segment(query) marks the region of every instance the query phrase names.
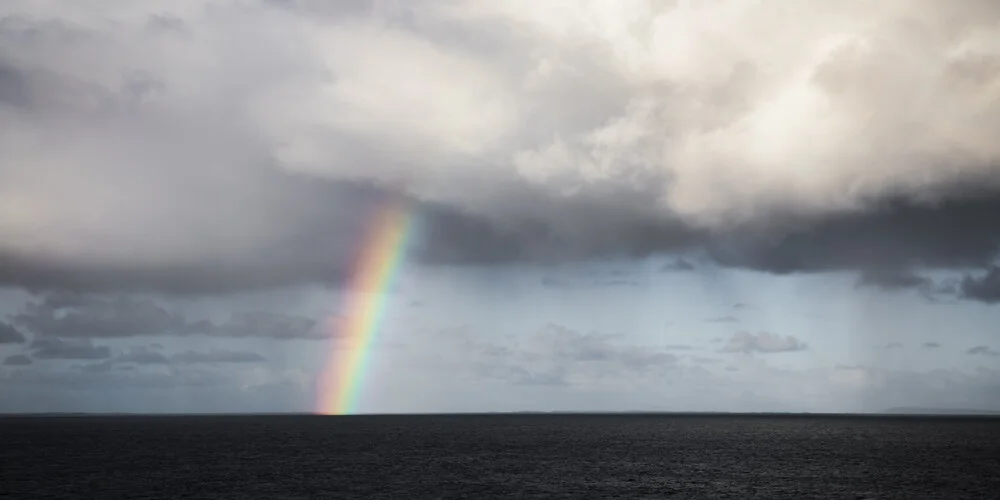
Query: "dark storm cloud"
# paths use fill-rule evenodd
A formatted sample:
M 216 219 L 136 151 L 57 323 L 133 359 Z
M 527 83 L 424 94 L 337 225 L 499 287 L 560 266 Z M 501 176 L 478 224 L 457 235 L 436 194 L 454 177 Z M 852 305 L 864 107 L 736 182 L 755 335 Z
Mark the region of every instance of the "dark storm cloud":
M 27 340 L 22 333 L 12 325 L 6 323 L 0 320 L 0 344 L 11 343 L 23 343 Z
M 500 226 L 494 220 L 427 203 L 417 208 L 422 215 L 422 231 L 412 252 L 415 258 L 429 264 L 487 265 L 571 261 L 604 257 L 643 256 L 704 246 L 718 264 L 780 274 L 837 270 L 861 270 L 860 284 L 890 289 L 927 287 L 929 280 L 899 267 L 901 262 L 914 267 L 962 268 L 987 266 L 993 259 L 1000 230 L 1000 213 L 993 203 L 945 204 L 937 209 L 895 209 L 890 213 L 863 214 L 807 226 L 788 233 L 775 233 L 773 239 L 748 238 L 737 246 L 727 244 L 728 237 L 695 236 L 697 232 L 681 226 L 632 224 L 619 227 L 612 235 L 596 226 L 569 234 L 543 222 L 509 222 Z M 295 284 L 340 283 L 346 278 L 353 248 L 343 243 L 364 232 L 362 216 L 351 222 L 317 215 L 321 213 L 369 213 L 386 194 L 374 188 L 351 186 L 328 190 L 358 189 L 362 194 L 349 203 L 340 194 L 328 197 L 341 203 L 323 202 L 324 196 L 315 195 L 312 220 L 274 244 L 282 250 L 235 261 L 171 266 L 156 268 L 121 265 L 84 265 L 0 253 L 0 283 L 36 288 L 54 287 L 81 290 L 157 290 L 180 293 L 212 293 Z M 998 272 L 993 268 L 982 278 L 967 277 L 960 283 L 962 297 L 994 303 L 1000 298 Z M 310 191 L 327 191 L 314 185 L 297 202 L 304 205 Z M 606 280 L 600 284 L 636 284 L 627 280 Z M 347 233 L 320 228 L 334 228 L 352 226 Z M 552 278 L 545 285 L 560 286 Z M 312 180 L 322 186 L 328 181 Z
M 802 351 L 807 348 L 806 344 L 792 336 L 781 336 L 763 332 L 755 335 L 747 332 L 737 332 L 728 340 L 726 345 L 721 350 L 721 352 L 764 353 L 772 353 Z
M 31 343 L 32 356 L 37 359 L 56 360 L 60 359 L 67 360 L 98 360 L 111 358 L 112 354 L 110 347 L 95 345 L 86 339 L 59 339 L 54 338 L 36 340 Z
M 34 362 L 30 357 L 19 354 L 7 356 L 4 360 L 3 365 L 6 366 L 25 366 L 30 365 Z
M 959 295 L 964 298 L 970 299 L 992 304 L 1000 302 L 1000 267 L 995 266 L 991 266 L 987 268 L 985 273 L 978 277 L 971 276 L 967 276 L 962 279 L 958 286 Z
M 1000 194 L 988 192 L 974 196 L 945 192 L 939 200 L 923 202 L 888 199 L 875 211 L 831 217 L 811 222 L 765 238 L 749 236 L 748 240 L 726 246 L 715 243 L 710 243 L 711 253 L 718 262 L 728 265 L 751 268 L 780 274 L 805 271 L 862 270 L 862 283 L 894 288 L 920 286 L 924 279 L 904 270 L 915 266 L 948 268 L 981 267 L 989 265 L 996 256 L 1000 237 Z

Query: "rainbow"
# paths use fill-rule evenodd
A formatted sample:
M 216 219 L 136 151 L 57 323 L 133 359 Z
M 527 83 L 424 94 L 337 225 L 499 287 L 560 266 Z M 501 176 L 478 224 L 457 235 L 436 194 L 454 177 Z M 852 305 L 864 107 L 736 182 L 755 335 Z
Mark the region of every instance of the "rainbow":
M 341 315 L 335 326 L 331 354 L 317 386 L 316 413 L 340 415 L 355 412 L 360 391 L 363 385 L 374 341 L 382 323 L 389 295 L 388 290 L 392 285 L 403 259 L 414 224 L 406 203 L 400 198 L 394 198 L 378 210 L 364 240 L 354 266 Z

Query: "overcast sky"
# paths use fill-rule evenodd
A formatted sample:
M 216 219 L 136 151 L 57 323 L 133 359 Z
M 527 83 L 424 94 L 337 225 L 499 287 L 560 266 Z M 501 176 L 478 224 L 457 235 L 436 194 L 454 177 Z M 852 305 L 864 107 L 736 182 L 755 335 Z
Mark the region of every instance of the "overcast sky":
M 388 306 L 358 407 L 363 412 L 578 410 L 877 411 L 896 406 L 1000 409 L 1000 267 L 1000 4 L 994 1 L 566 0 L 348 0 L 5 0 L 0 12 L 0 411 L 202 412 L 312 411 L 317 377 L 335 352 L 352 263 L 373 211 L 401 192 L 416 221 L 413 240 Z

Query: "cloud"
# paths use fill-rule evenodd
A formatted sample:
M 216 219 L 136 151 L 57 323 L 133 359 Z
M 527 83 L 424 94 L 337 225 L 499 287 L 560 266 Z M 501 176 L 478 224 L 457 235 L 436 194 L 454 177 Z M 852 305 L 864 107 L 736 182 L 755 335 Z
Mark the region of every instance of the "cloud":
M 858 286 L 868 286 L 891 290 L 910 289 L 926 287 L 931 284 L 930 280 L 906 270 L 887 268 L 869 269 L 862 272 L 857 282 Z
M 79 338 L 122 338 L 164 335 L 202 335 L 239 338 L 265 338 L 281 340 L 300 339 L 324 339 L 329 337 L 329 333 L 317 327 L 317 321 L 304 317 L 261 311 L 238 312 L 232 314 L 228 320 L 218 323 L 204 319 L 194 320 L 167 309 L 153 300 L 125 294 L 101 294 L 58 291 L 41 294 L 40 299 L 30 302 L 12 318 L 15 323 L 42 337 Z
M 967 349 L 966 353 L 973 355 L 983 355 L 995 357 L 996 356 L 1000 356 L 1000 352 L 994 351 L 989 346 L 980 345 Z
M 30 365 L 34 362 L 30 357 L 19 354 L 7 356 L 4 360 L 2 364 L 5 366 L 26 366 Z
M 239 388 L 249 379 L 264 379 L 268 370 L 259 365 L 247 363 L 236 366 L 219 367 L 204 363 L 172 367 L 160 370 L 119 369 L 135 365 L 120 365 L 111 358 L 73 366 L 66 370 L 13 370 L 0 374 L 0 385 L 6 391 L 14 388 L 31 390 L 37 398 L 40 391 L 50 391 L 62 389 L 97 391 L 101 394 L 112 395 L 124 389 L 141 389 L 149 397 L 154 398 L 158 396 L 157 390 L 165 389 L 223 387 Z M 130 411 L 147 411 L 148 399 Z M 284 378 L 279 372 L 273 378 L 280 380 Z M 133 392 L 127 399 L 135 397 Z
M 160 335 L 169 333 L 178 328 L 183 320 L 150 300 L 124 295 L 106 296 L 65 292 L 50 292 L 42 295 L 40 300 L 28 303 L 22 311 L 13 316 L 14 322 L 41 336 L 76 338 L 119 338 L 148 335 Z
M 787 336 L 783 337 L 765 332 L 762 332 L 756 335 L 745 332 L 737 332 L 732 336 L 720 352 L 767 353 L 789 352 L 805 350 L 807 345 L 792 336 Z
M 216 350 L 204 352 L 190 350 L 170 355 L 148 346 L 139 346 L 122 353 L 112 360 L 116 363 L 130 363 L 138 365 L 200 364 L 237 363 L 255 363 L 268 361 L 261 355 L 256 353 L 244 351 Z
M 925 342 L 923 345 L 924 348 L 938 348 L 942 345 L 936 342 Z
M 203 364 L 226 363 L 255 363 L 267 361 L 264 357 L 259 354 L 251 352 L 239 351 L 216 350 L 207 352 L 198 352 L 189 350 L 172 356 L 170 361 L 186 364 Z
M 627 286 L 632 287 L 639 286 L 643 283 L 637 280 L 621 279 L 604 279 L 600 280 L 595 280 L 593 285 L 600 286 L 608 287 L 621 286 Z
M 82 372 L 98 374 L 111 372 L 114 366 L 114 360 L 110 359 L 98 362 L 82 365 L 75 365 L 73 368 Z
M 705 319 L 705 322 L 714 323 L 734 323 L 739 321 L 737 318 L 731 315 L 722 316 L 711 318 Z
M 683 272 L 696 270 L 696 267 L 692 263 L 682 258 L 678 258 L 673 261 L 665 263 L 660 267 L 660 272 Z
M 571 8 L 550 3 L 467 1 L 428 5 L 394 2 L 325 6 L 315 2 L 89 2 L 77 10 L 13 0 L 0 26 L 0 147 L 7 158 L 0 170 L 0 283 L 28 287 L 211 293 L 294 284 L 342 282 L 372 212 L 398 190 L 422 223 L 411 254 L 420 262 L 485 264 L 550 261 L 703 249 L 718 263 L 778 273 L 840 269 L 864 270 L 985 267 L 993 263 L 1000 234 L 1000 147 L 993 138 L 1000 124 L 1000 50 L 990 41 L 1000 10 L 994 2 L 808 2 L 789 7 L 775 0 L 709 2 L 590 2 Z
M 266 338 L 284 340 L 296 339 L 319 340 L 329 338 L 330 333 L 320 327 L 315 320 L 303 317 L 270 312 L 256 311 L 233 313 L 225 323 L 217 324 L 207 321 L 200 321 L 187 324 L 184 328 L 187 333 L 199 333 L 223 337 L 248 338 Z
M 12 325 L 0 321 L 0 344 L 19 343 L 24 343 L 26 339 L 23 334 Z
M 961 281 L 958 288 L 960 297 L 992 304 L 1000 302 L 1000 267 L 994 266 L 990 266 L 981 277 L 965 276 Z
M 170 363 L 170 359 L 161 352 L 150 347 L 134 348 L 118 356 L 115 361 L 119 363 L 132 363 L 142 365 L 147 365 L 166 364 Z
M 891 342 L 887 344 L 886 343 L 885 349 L 901 349 L 904 347 L 903 344 L 896 342 Z
M 110 347 L 94 345 L 89 339 L 67 339 L 52 338 L 35 340 L 30 345 L 33 358 L 40 359 L 53 360 L 57 359 L 70 360 L 100 360 L 110 358 L 112 354 Z

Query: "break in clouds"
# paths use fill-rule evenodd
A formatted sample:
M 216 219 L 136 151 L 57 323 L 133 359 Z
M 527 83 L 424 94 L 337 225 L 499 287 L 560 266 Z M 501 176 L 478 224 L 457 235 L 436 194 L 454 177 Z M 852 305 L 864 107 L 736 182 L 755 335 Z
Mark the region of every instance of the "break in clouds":
M 919 289 L 925 269 L 953 269 L 968 276 L 948 291 L 992 303 L 1000 293 L 992 264 L 1000 234 L 1000 144 L 994 138 L 1000 122 L 1000 7 L 989 1 L 782 2 L 778 1 L 566 1 L 323 2 L 304 0 L 151 1 L 93 0 L 72 2 L 12 0 L 0 7 L 0 206 L 0 282 L 29 288 L 130 289 L 206 293 L 342 280 L 367 214 L 390 191 L 404 191 L 420 218 L 414 256 L 426 264 L 494 264 L 643 256 L 664 252 L 700 252 L 717 264 L 782 273 L 836 270 L 860 271 L 862 284 Z

